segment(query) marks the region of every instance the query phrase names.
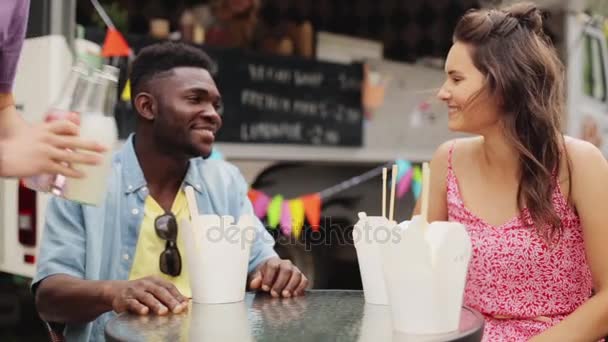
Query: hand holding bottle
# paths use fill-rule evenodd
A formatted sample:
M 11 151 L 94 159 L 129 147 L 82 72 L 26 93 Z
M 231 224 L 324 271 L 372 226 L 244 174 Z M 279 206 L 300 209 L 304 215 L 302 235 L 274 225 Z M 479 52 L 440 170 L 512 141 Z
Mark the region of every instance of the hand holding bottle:
M 73 122 L 78 122 L 78 116 L 65 120 L 61 120 L 29 126 L 22 128 L 0 142 L 0 177 L 27 177 L 43 173 L 54 174 L 62 174 L 68 177 L 83 178 L 83 173 L 69 166 L 73 163 L 96 165 L 103 159 L 98 154 L 107 151 L 106 147 L 90 140 L 79 138 L 79 127 Z
M 5 150 L 15 150 L 15 153 L 29 153 L 33 155 L 43 155 L 47 158 L 35 159 L 39 171 L 41 167 L 44 172 L 22 179 L 25 186 L 33 190 L 48 193 L 82 203 L 97 205 L 102 201 L 105 193 L 106 183 L 111 168 L 111 154 L 101 152 L 113 148 L 117 141 L 117 129 L 113 112 L 117 94 L 118 68 L 107 65 L 100 70 L 92 70 L 81 62 L 71 69 L 60 95 L 45 115 L 45 123 L 34 127 L 36 131 L 28 134 L 53 148 L 35 144 L 28 146 L 14 146 Z M 32 170 L 27 170 L 30 175 Z M 18 147 L 24 151 L 20 152 Z

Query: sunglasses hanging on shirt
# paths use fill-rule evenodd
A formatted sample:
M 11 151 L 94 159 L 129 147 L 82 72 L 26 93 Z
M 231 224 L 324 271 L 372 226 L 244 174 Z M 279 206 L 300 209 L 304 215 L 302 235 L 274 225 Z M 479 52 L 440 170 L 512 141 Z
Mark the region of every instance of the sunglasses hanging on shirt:
M 169 212 L 157 217 L 154 224 L 156 235 L 166 241 L 165 249 L 161 254 L 159 260 L 159 264 L 161 272 L 174 277 L 180 275 L 182 266 L 181 256 L 177 247 L 177 222 L 175 216 Z

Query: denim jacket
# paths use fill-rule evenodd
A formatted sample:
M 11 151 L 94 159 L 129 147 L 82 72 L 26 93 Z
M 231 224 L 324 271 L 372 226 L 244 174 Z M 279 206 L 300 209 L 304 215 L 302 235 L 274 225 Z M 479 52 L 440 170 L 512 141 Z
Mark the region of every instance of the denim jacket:
M 143 215 L 145 197 L 149 196 L 145 179 L 133 148 L 133 135 L 131 135 L 118 152 L 114 155 L 112 169 L 104 202 L 98 207 L 83 205 L 56 197 L 51 199 L 46 210 L 46 218 L 36 275 L 32 283 L 34 289 L 39 282 L 50 275 L 63 274 L 87 280 L 125 280 L 129 277 Z M 253 214 L 252 206 L 247 196 L 248 187 L 242 176 L 236 167 L 222 160 L 205 160 L 201 158 L 190 159 L 190 164 L 183 183 L 194 188 L 200 213 L 234 216 L 237 220 L 243 214 Z M 104 326 L 115 313 L 110 312 L 100 315 L 93 323 L 68 325 L 64 333 L 68 341 L 104 341 Z M 274 240 L 266 230 L 260 221 L 256 219 L 257 231 L 251 250 L 249 265 L 249 273 L 266 259 L 277 256 L 273 248 Z

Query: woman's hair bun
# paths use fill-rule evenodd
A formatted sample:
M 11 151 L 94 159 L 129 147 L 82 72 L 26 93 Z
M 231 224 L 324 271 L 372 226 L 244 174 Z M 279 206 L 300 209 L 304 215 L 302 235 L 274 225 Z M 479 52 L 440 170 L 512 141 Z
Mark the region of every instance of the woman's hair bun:
M 543 13 L 535 4 L 527 2 L 523 2 L 512 5 L 508 7 L 503 10 L 508 16 L 511 16 L 519 21 L 520 25 L 524 26 L 532 31 L 537 33 L 542 34 L 543 30 Z

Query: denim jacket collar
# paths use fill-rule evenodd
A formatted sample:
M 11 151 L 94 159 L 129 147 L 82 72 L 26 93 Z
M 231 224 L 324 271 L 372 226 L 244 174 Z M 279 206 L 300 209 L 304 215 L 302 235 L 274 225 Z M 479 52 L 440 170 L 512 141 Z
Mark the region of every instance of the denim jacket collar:
M 135 135 L 133 132 L 128 138 L 117 155 L 117 160 L 122 163 L 123 191 L 126 195 L 137 191 L 147 185 L 143 172 L 136 155 L 134 147 L 134 139 Z M 202 194 L 203 186 L 201 170 L 204 166 L 205 162 L 199 157 L 190 160 L 188 170 L 184 179 L 184 183 L 193 187 L 198 192 Z M 198 159 L 198 163 L 192 162 Z

